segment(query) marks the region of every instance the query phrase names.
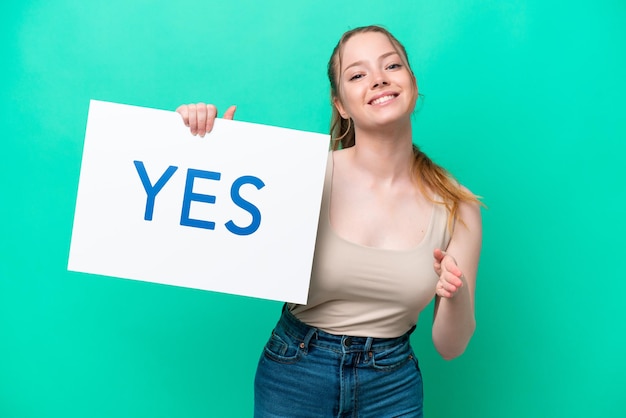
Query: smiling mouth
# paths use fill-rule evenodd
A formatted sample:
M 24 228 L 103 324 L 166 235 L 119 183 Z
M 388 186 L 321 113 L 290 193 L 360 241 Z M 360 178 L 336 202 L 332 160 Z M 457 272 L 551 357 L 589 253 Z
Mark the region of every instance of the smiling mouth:
M 371 105 L 377 105 L 382 104 L 394 99 L 399 95 L 397 94 L 391 94 L 383 96 L 382 96 L 372 100 L 368 103 Z

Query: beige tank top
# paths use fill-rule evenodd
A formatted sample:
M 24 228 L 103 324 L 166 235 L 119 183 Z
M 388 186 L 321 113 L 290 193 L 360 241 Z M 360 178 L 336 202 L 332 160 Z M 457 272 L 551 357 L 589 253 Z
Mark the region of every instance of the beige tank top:
M 407 250 L 391 250 L 368 247 L 345 240 L 336 234 L 330 224 L 329 215 L 333 168 L 333 158 L 330 152 L 325 181 L 308 300 L 306 305 L 289 304 L 289 309 L 301 321 L 332 334 L 389 338 L 400 336 L 416 325 L 419 313 L 433 300 L 438 277 L 433 269 L 433 252 L 435 248 L 446 249 L 450 238 L 447 227 L 448 212 L 443 205 L 435 204 L 427 231 L 422 241 L 414 248 Z

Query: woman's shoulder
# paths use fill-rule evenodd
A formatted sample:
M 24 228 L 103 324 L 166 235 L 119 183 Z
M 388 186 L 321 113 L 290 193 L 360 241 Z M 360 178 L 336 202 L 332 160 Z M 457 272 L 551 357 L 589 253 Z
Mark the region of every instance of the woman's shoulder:
M 463 185 L 459 184 L 460 189 L 469 196 L 473 196 L 476 200 L 460 200 L 458 208 L 458 216 L 469 230 L 478 230 L 482 229 L 482 222 L 481 207 L 482 203 L 478 200 L 479 196 L 475 195 L 470 189 Z
M 350 148 L 345 148 L 347 149 L 331 150 L 329 153 L 332 157 L 336 164 L 337 160 L 342 161 L 346 159 L 351 150 Z
M 348 147 L 348 149 L 334 150 L 329 152 L 329 159 L 328 163 L 329 167 L 333 170 L 335 176 L 337 174 L 337 169 L 340 171 L 344 170 L 347 167 L 349 167 L 350 162 L 349 158 L 350 150 Z

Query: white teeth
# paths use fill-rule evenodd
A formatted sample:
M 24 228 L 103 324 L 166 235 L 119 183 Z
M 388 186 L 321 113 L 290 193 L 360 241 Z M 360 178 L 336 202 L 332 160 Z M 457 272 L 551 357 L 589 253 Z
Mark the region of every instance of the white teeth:
M 376 99 L 371 102 L 372 105 L 375 105 L 383 103 L 388 101 L 396 97 L 395 95 L 388 95 Z

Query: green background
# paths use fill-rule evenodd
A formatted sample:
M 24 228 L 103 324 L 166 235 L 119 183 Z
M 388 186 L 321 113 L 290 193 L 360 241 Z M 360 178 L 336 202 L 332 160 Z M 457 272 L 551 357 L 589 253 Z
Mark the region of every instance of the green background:
M 181 103 L 209 100 L 223 110 L 230 104 L 239 105 L 237 119 L 327 133 L 330 112 L 325 64 L 342 31 L 364 24 L 384 24 L 405 43 L 425 99 L 415 118 L 415 142 L 484 199 L 484 247 L 477 287 L 477 331 L 465 355 L 448 363 L 437 356 L 430 338 L 431 306 L 423 315 L 413 339 L 425 379 L 426 417 L 626 417 L 626 355 L 624 236 L 626 105 L 626 4 L 623 0 L 565 1 L 532 0 L 326 1 L 136 1 L 8 0 L 0 5 L 1 90 L 0 247 L 0 416 L 10 418 L 55 417 L 251 417 L 253 377 L 257 359 L 280 310 L 280 303 L 175 287 L 70 272 L 66 270 L 89 99 L 95 99 L 173 110 Z

